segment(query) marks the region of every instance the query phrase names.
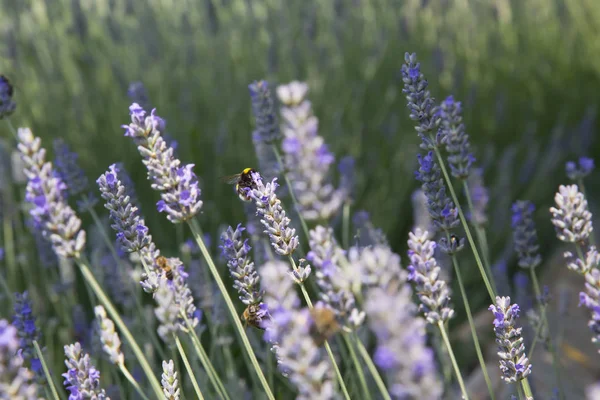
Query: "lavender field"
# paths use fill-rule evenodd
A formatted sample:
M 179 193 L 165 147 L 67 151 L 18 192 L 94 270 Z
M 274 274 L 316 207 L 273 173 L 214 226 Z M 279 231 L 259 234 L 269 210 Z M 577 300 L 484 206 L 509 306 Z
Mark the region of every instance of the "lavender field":
M 594 0 L 405 0 L 304 0 L 0 0 L 0 399 L 169 399 L 357 399 L 361 400 L 512 399 L 600 400 L 600 258 L 596 246 L 600 194 L 598 122 L 600 82 L 600 9 Z

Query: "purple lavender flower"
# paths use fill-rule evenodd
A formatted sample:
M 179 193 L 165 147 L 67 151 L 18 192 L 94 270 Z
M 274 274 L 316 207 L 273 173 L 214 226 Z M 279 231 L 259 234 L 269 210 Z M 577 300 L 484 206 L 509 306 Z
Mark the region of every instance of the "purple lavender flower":
M 338 166 L 338 170 L 340 175 L 340 179 L 339 190 L 345 191 L 347 195 L 346 201 L 350 200 L 353 197 L 356 186 L 356 174 L 355 167 L 356 161 L 354 157 L 350 156 L 345 156 L 339 161 Z
M 512 209 L 513 214 L 512 217 L 513 239 L 516 252 L 518 256 L 518 263 L 520 267 L 525 268 L 532 269 L 538 266 L 541 262 L 541 256 L 539 252 L 539 246 L 537 234 L 533 218 L 533 214 L 535 210 L 535 206 L 530 201 L 518 201 L 513 204 Z
M 230 225 L 227 229 L 221 236 L 222 245 L 220 247 L 227 261 L 231 276 L 234 280 L 234 288 L 238 291 L 240 300 L 246 305 L 251 313 L 252 321 L 260 327 L 264 326 L 262 320 L 269 317 L 265 306 L 262 302 L 262 292 L 260 289 L 260 279 L 256 271 L 254 264 L 250 259 L 249 254 L 251 248 L 248 244 L 248 239 L 242 240 L 242 232 L 246 229 L 239 223 L 235 230 Z
M 436 243 L 428 239 L 428 233 L 417 228 L 415 232 L 409 232 L 408 248 L 409 246 L 408 255 L 411 263 L 408 267 L 409 274 L 408 280 L 415 283 L 416 291 L 420 300 L 419 310 L 422 311 L 427 321 L 431 324 L 437 324 L 439 321 L 444 322 L 452 318 L 454 311 L 451 307 L 450 302 L 450 293 L 445 281 L 439 278 L 441 269 L 438 265 L 434 255 Z
M 587 176 L 592 172 L 595 167 L 594 161 L 592 158 L 584 157 L 580 157 L 577 163 L 573 161 L 567 162 L 565 167 L 568 178 L 574 181 L 585 178 Z
M 39 343 L 41 335 L 39 328 L 36 325 L 29 299 L 28 291 L 21 293 L 15 293 L 13 326 L 17 329 L 17 334 L 19 338 L 19 353 L 30 366 L 31 370 L 35 373 L 36 377 L 39 382 L 45 382 L 45 376 L 41 366 L 41 362 L 37 356 L 33 343 L 35 340 Z
M 321 290 L 320 296 L 322 301 L 334 312 L 341 323 L 349 329 L 355 329 L 362 325 L 366 314 L 357 308 L 355 296 L 352 291 L 355 285 L 347 268 L 342 268 L 340 265 L 345 256 L 342 249 L 337 243 L 333 235 L 333 228 L 319 226 L 309 232 L 310 238 L 309 243 L 311 249 L 306 257 L 316 269 L 317 284 Z
M 600 346 L 600 270 L 597 266 L 587 271 L 584 276 L 585 280 L 585 292 L 581 292 L 579 296 L 580 298 L 579 306 L 583 305 L 589 310 L 591 315 L 588 326 L 592 332 L 592 342 Z
M 500 358 L 500 367 L 502 374 L 502 379 L 509 383 L 519 381 L 527 377 L 531 372 L 532 367 L 526 355 L 525 348 L 521 334 L 522 328 L 516 326 L 516 320 L 518 319 L 520 310 L 518 304 L 510 304 L 510 297 L 503 297 L 497 296 L 495 305 L 490 305 L 489 309 L 494 315 L 494 331 L 496 335 L 496 342 L 498 345 L 498 355 Z
M 13 100 L 12 97 L 14 93 L 13 87 L 6 77 L 0 74 L 0 119 L 10 116 L 16 109 L 16 104 Z
M 486 224 L 488 220 L 487 215 L 487 208 L 489 201 L 489 196 L 488 189 L 484 186 L 483 177 L 483 170 L 480 168 L 474 168 L 471 172 L 468 178 L 469 190 L 473 205 L 473 209 L 469 212 L 469 219 L 476 225 L 482 226 Z
M 93 365 L 88 354 L 83 354 L 81 346 L 78 342 L 74 344 L 64 346 L 64 350 L 66 358 L 65 363 L 69 371 L 61 375 L 65 378 L 64 385 L 70 393 L 69 400 L 82 400 L 87 399 L 110 400 L 106 395 L 105 391 L 100 386 L 100 373 Z
M 474 156 L 470 149 L 469 137 L 466 133 L 462 118 L 462 108 L 461 103 L 454 100 L 453 96 L 449 96 L 442 102 L 439 115 L 441 118 L 441 141 L 446 147 L 448 154 L 448 162 L 452 175 L 459 179 L 467 179 L 470 173 L 471 167 L 475 160 Z
M 26 194 L 26 199 L 33 207 L 30 212 L 37 226 L 51 242 L 57 255 L 66 258 L 75 258 L 79 256 L 85 245 L 86 238 L 85 231 L 81 229 L 81 221 L 66 202 L 63 192 L 67 187 L 54 171 L 50 162 L 45 162 L 45 150 L 41 146 L 41 140 L 33 135 L 29 128 L 19 128 L 18 135 L 20 142 L 18 146 L 22 159 L 25 164 L 25 173 L 28 179 Z
M 125 168 L 124 164 L 121 162 L 119 162 L 114 164 L 117 171 L 117 176 L 120 181 L 125 188 L 125 193 L 130 199 L 130 203 L 140 209 L 140 203 L 135 190 L 135 185 L 133 181 Z
M 252 108 L 256 123 L 256 127 L 255 134 L 260 141 L 270 144 L 281 138 L 281 134 L 279 130 L 273 101 L 269 87 L 268 82 L 264 81 L 256 81 L 248 86 L 250 93 L 252 105 Z
M 556 207 L 551 207 L 550 211 L 552 214 L 552 222 L 555 227 L 558 238 L 565 242 L 577 243 L 587 240 L 590 234 L 593 230 L 591 219 L 592 215 L 588 210 L 588 204 L 583 193 L 579 192 L 577 185 L 569 185 L 567 186 L 561 185 L 555 196 Z
M 265 185 L 259 173 L 254 173 L 252 177 L 255 184 L 254 188 L 249 189 L 248 195 L 255 201 L 257 209 L 257 214 L 261 217 L 261 222 L 265 228 L 264 232 L 268 234 L 272 245 L 277 254 L 285 256 L 291 255 L 295 251 L 299 244 L 299 240 L 295 230 L 289 226 L 291 221 L 287 216 L 275 191 L 278 186 L 276 177 Z
M 428 83 L 420 70 L 420 63 L 417 62 L 416 54 L 405 53 L 404 59 L 405 63 L 401 69 L 404 86 L 402 91 L 406 96 L 407 102 L 407 106 L 410 112 L 410 118 L 418 123 L 415 128 L 419 136 L 422 140 L 421 148 L 432 150 L 439 145 L 439 138 L 432 141 L 431 136 L 437 133 L 440 122 L 438 115 L 438 109 L 435 105 L 435 100 L 431 96 L 429 90 L 427 90 Z
M 140 105 L 144 109 L 150 109 L 150 102 L 148 94 L 146 89 L 143 83 L 139 81 L 130 83 L 127 91 L 127 95 L 131 101 Z
M 294 283 L 288 273 L 288 267 L 285 263 L 278 261 L 268 262 L 260 268 L 260 274 L 265 290 L 265 300 L 272 317 L 267 323 L 265 338 L 272 344 L 277 357 L 280 371 L 286 375 L 299 391 L 298 399 L 333 399 L 336 395 L 332 377 L 332 369 L 328 358 L 324 356 L 322 349 L 316 346 L 310 335 L 311 317 L 307 309 L 298 309 L 300 301 L 294 289 Z
M 19 346 L 19 341 L 17 329 L 5 320 L 0 320 L 0 398 L 4 399 L 27 400 L 39 400 L 38 392 L 39 388 L 34 379 L 34 375 L 29 369 L 25 367 L 23 357 L 17 354 Z
M 164 361 L 162 362 L 163 372 L 161 376 L 161 383 L 165 397 L 170 400 L 179 400 L 180 396 L 180 392 L 176 369 L 175 369 L 173 360 L 169 360 L 169 362 Z
M 55 160 L 55 165 L 57 173 L 61 180 L 65 183 L 69 196 L 76 197 L 85 194 L 85 198 L 78 201 L 80 210 L 86 210 L 94 207 L 98 200 L 94 194 L 90 191 L 90 187 L 88 179 L 78 161 L 79 155 L 71 150 L 69 145 L 63 139 L 59 138 L 54 140 Z
M 313 114 L 311 103 L 306 98 L 309 86 L 305 83 L 295 81 L 285 85 L 279 86 L 277 92 L 282 105 L 281 109 L 283 141 L 284 163 L 295 194 L 298 200 L 300 213 L 306 221 L 328 220 L 338 212 L 348 195 L 347 190 L 337 189 L 329 182 L 330 166 L 335 160 L 334 156 L 328 149 L 322 137 L 318 135 L 318 120 Z
M 52 243 L 44 235 L 40 230 L 36 228 L 36 224 L 33 218 L 28 218 L 27 222 L 26 224 L 33 237 L 35 242 L 38 255 L 38 259 L 41 265 L 45 268 L 49 268 L 54 267 L 58 265 L 58 259 L 56 254 L 53 249 Z
M 153 189 L 161 192 L 161 199 L 157 204 L 158 212 L 167 212 L 167 218 L 175 224 L 189 220 L 199 212 L 202 206 L 198 184 L 198 179 L 193 171 L 194 163 L 182 166 L 180 160 L 174 157 L 172 147 L 168 147 L 165 141 L 161 135 L 165 128 L 165 121 L 156 115 L 155 108 L 148 117 L 145 111 L 135 102 L 130 107 L 131 123 L 122 127 L 126 129 L 125 136 L 131 137 L 137 146 L 148 171 L 148 177 L 152 182 Z

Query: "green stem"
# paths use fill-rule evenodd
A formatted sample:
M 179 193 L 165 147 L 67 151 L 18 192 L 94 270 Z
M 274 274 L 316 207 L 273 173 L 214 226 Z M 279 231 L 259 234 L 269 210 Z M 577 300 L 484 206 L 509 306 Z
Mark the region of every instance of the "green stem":
M 370 400 L 372 399 L 365 377 L 362 367 L 357 357 L 354 349 L 354 345 L 346 335 L 342 335 L 344 341 L 349 350 L 351 358 L 355 366 L 358 377 L 363 390 L 364 396 L 365 399 Z
M 446 331 L 445 327 L 441 319 L 437 324 L 449 354 L 456 376 L 458 383 L 462 393 L 462 397 L 464 400 L 468 400 L 469 398 L 463 379 L 454 354 L 453 350 Z
M 585 186 L 582 178 L 579 178 L 578 181 L 578 185 L 581 190 L 581 192 L 586 199 L 588 199 L 586 192 Z M 595 240 L 594 231 L 592 230 L 589 237 L 590 239 L 590 243 L 593 245 L 595 245 L 596 241 Z
M 344 249 L 349 249 L 350 225 L 350 202 L 346 201 L 343 206 L 342 229 L 342 243 Z
M 12 134 L 14 138 L 18 140 L 17 130 L 14 127 L 10 119 L 11 118 L 6 118 L 5 120 L 8 126 L 8 127 Z
M 367 366 L 384 400 L 391 400 L 391 396 L 390 396 L 383 380 L 372 360 L 367 350 L 359 339 L 355 333 L 354 336 L 354 340 L 357 345 L 358 350 Z
M 145 400 L 149 400 L 147 396 L 144 393 L 135 379 L 130 373 L 124 364 L 118 364 L 119 368 L 121 372 L 134 388 L 139 395 Z
M 175 333 L 173 336 L 178 350 L 190 378 L 196 394 L 197 398 L 201 400 L 204 400 L 204 398 L 198 384 L 192 369 L 190 365 L 184 350 L 181 344 L 179 337 Z
M 533 267 L 530 271 L 532 281 L 534 288 L 535 293 L 538 303 L 540 310 L 542 320 L 540 322 L 540 326 L 546 325 L 548 330 L 549 338 L 548 344 L 551 355 L 557 384 L 559 392 L 559 398 L 563 400 L 564 389 L 561 378 L 559 359 L 558 359 L 555 346 L 551 339 L 549 322 L 547 318 L 546 307 L 541 301 L 541 292 L 537 277 Z
M 521 380 L 521 385 L 526 399 L 529 400 L 530 398 L 533 399 L 533 395 L 527 378 L 525 378 Z
M 490 266 L 488 249 L 487 248 L 487 241 L 485 237 L 485 231 L 482 227 L 478 225 L 473 222 L 473 227 L 474 227 L 478 242 L 483 258 L 484 267 L 487 275 L 490 280 L 494 293 L 497 293 L 497 289 Z M 474 212 L 474 207 L 473 205 L 469 186 L 467 181 L 463 179 L 463 184 L 465 195 L 467 203 L 472 215 Z
M 161 386 L 154 374 L 154 373 L 142 351 L 131 333 L 110 300 L 108 298 L 86 264 L 81 259 L 77 259 L 76 261 L 84 278 L 87 282 L 107 311 L 110 316 L 121 332 L 123 336 L 127 341 L 145 373 L 158 399 L 162 399 L 163 395 Z
M 332 351 L 329 343 L 327 340 L 324 342 L 324 346 L 334 368 L 336 375 L 338 381 L 346 399 L 351 400 L 346 386 Z M 314 308 L 312 302 L 303 282 L 300 282 L 299 285 L 304 298 L 309 308 L 310 309 Z M 289 259 L 293 269 L 297 270 L 298 268 L 292 256 L 288 255 Z
M 267 371 L 268 379 L 269 386 L 274 388 L 274 379 L 273 381 L 274 374 L 273 357 L 272 353 L 270 349 L 270 346 L 267 342 L 267 347 L 265 352 L 266 356 Z
M 192 340 L 192 343 L 195 349 L 199 359 L 208 376 L 211 383 L 214 387 L 221 398 L 228 400 L 230 399 L 221 380 L 217 374 L 194 329 L 186 315 L 182 313 L 183 318 L 187 326 L 188 332 Z
M 517 388 L 518 396 L 520 400 L 525 400 L 524 397 L 523 390 L 521 386 L 517 384 Z
M 199 225 L 196 220 L 192 219 L 188 223 L 195 239 L 200 248 L 203 255 L 208 265 L 212 275 L 224 299 L 235 327 L 245 349 L 249 356 L 250 360 L 267 396 L 271 400 L 275 400 L 274 396 L 259 365 L 258 361 L 241 323 L 231 299 L 208 250 L 205 245 L 202 237 L 202 233 Z
M 493 389 L 487 370 L 480 346 L 471 311 L 460 270 L 457 260 L 455 255 L 452 255 L 452 260 L 456 276 L 458 281 L 462 299 L 468 319 L 469 324 L 477 355 L 484 377 L 491 399 L 495 400 L 495 397 Z M 447 232 L 447 237 L 449 237 L 449 233 Z
M 37 356 L 41 362 L 42 366 L 46 379 L 51 391 L 54 400 L 60 400 L 57 390 L 51 375 L 48 368 L 44 357 L 39 346 L 38 342 L 34 339 L 33 343 Z
M 434 150 L 439 164 L 450 192 L 453 201 L 457 210 L 468 240 L 481 275 L 491 300 L 491 302 L 495 304 L 496 293 L 492 287 L 486 273 L 482 262 L 475 244 L 467 222 L 459 203 L 451 181 L 449 176 L 439 149 L 436 147 Z
M 10 281 L 14 285 L 18 281 L 17 274 L 16 260 L 14 246 L 14 240 L 12 220 L 10 215 L 8 211 L 5 211 L 3 218 L 3 231 L 4 245 L 6 257 L 7 270 L 6 279 Z M 12 298 L 10 295 L 10 291 L 8 291 L 9 295 L 8 297 L 10 302 L 12 302 Z

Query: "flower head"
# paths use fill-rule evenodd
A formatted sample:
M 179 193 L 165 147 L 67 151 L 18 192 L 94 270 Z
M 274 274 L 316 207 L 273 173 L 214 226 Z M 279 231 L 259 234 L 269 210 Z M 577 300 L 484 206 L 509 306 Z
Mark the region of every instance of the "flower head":
M 167 399 L 172 400 L 179 400 L 180 396 L 179 381 L 178 383 L 177 372 L 175 368 L 173 360 L 169 360 L 169 362 L 164 361 L 162 362 L 163 372 L 161 376 L 161 382 L 164 394 Z
M 588 209 L 588 203 L 583 194 L 578 189 L 577 185 L 569 185 L 567 186 L 561 185 L 555 196 L 556 207 L 551 207 L 550 211 L 552 214 L 552 221 L 559 239 L 565 242 L 575 243 L 585 241 L 589 236 L 593 229 L 591 221 L 592 216 Z
M 564 252 L 564 257 L 567 261 L 567 267 L 572 270 L 582 275 L 584 275 L 592 269 L 600 267 L 600 255 L 597 250 L 595 246 L 590 246 L 585 256 L 585 260 L 578 257 L 574 257 L 572 253 L 568 251 Z
M 124 365 L 124 355 L 121 350 L 121 343 L 119 335 L 115 330 L 114 322 L 109 318 L 108 318 L 105 310 L 103 306 L 95 306 L 94 311 L 99 328 L 99 332 L 103 350 L 108 356 L 110 360 L 113 364 L 120 365 Z
M 24 364 L 24 358 L 17 353 L 20 345 L 17 329 L 15 326 L 9 324 L 7 320 L 0 320 L 0 398 L 4 399 L 27 400 L 39 400 L 38 392 L 39 388 L 34 379 L 34 374 Z
M 42 370 L 40 361 L 36 353 L 33 342 L 39 342 L 41 335 L 39 327 L 36 326 L 36 322 L 32 310 L 27 291 L 20 293 L 15 293 L 14 314 L 13 324 L 16 329 L 19 340 L 19 353 L 30 366 L 32 370 L 40 381 L 45 381 L 45 376 Z
M 174 156 L 174 149 L 168 146 L 162 136 L 165 129 L 165 121 L 157 115 L 154 108 L 149 116 L 136 102 L 130 106 L 131 124 L 122 126 L 126 131 L 125 135 L 134 139 L 148 172 L 148 179 L 152 181 L 151 187 L 161 193 L 161 199 L 157 204 L 158 212 L 167 212 L 167 217 L 171 222 L 176 223 L 187 221 L 198 213 L 202 206 L 198 184 L 198 179 L 193 171 L 194 163 L 182 166 L 180 160 Z
M 585 178 L 587 176 L 592 172 L 595 167 L 593 158 L 584 157 L 580 157 L 577 163 L 573 161 L 567 162 L 565 167 L 568 178 L 574 181 Z
M 455 101 L 453 96 L 449 96 L 442 102 L 439 114 L 441 118 L 441 133 L 442 137 L 441 142 L 445 144 L 448 154 L 448 162 L 452 175 L 459 179 L 466 179 L 470 173 L 471 167 L 475 160 L 474 156 L 470 149 L 469 135 L 466 134 L 464 125 L 462 121 L 462 109 L 461 102 Z
M 12 98 L 14 93 L 14 89 L 12 85 L 4 75 L 0 75 L 0 119 L 10 116 L 16 109 L 16 104 Z
M 416 287 L 416 291 L 420 300 L 419 310 L 423 312 L 425 317 L 429 323 L 435 324 L 439 321 L 445 322 L 453 316 L 454 312 L 450 305 L 450 293 L 445 281 L 439 278 L 441 269 L 438 265 L 434 255 L 436 243 L 428 239 L 428 233 L 417 228 L 415 232 L 409 232 L 408 248 L 409 246 L 408 256 L 410 260 L 408 280 L 414 282 Z
M 513 238 L 515 249 L 518 255 L 518 262 L 520 267 L 525 268 L 536 268 L 541 262 L 541 256 L 539 252 L 539 246 L 537 234 L 533 218 L 533 214 L 535 207 L 530 201 L 516 201 L 512 207 L 512 218 Z
M 281 134 L 279 130 L 272 97 L 268 82 L 264 81 L 256 81 L 248 86 L 252 104 L 252 108 L 256 123 L 256 135 L 259 140 L 266 143 L 272 143 L 281 138 Z
M 531 372 L 532 367 L 526 355 L 525 348 L 521 334 L 522 328 L 516 326 L 516 320 L 518 319 L 520 310 L 518 304 L 510 304 L 510 297 L 503 297 L 497 296 L 495 305 L 490 305 L 489 310 L 494 314 L 494 331 L 496 335 L 496 342 L 498 345 L 498 355 L 500 358 L 500 368 L 503 375 L 501 378 L 507 382 L 515 382 L 526 378 Z
M 89 181 L 78 161 L 79 155 L 71 150 L 70 146 L 61 138 L 54 139 L 55 161 L 55 165 L 57 173 L 61 180 L 65 183 L 68 194 L 74 197 L 85 194 L 86 196 L 86 201 L 79 204 L 91 208 L 97 203 L 97 199 L 94 194 L 90 192 L 90 188 Z
M 33 207 L 30 211 L 37 228 L 43 232 L 44 236 L 50 240 L 57 255 L 67 258 L 78 257 L 83 249 L 86 241 L 85 231 L 81 229 L 81 221 L 67 203 L 63 193 L 67 188 L 65 184 L 54 171 L 51 163 L 45 161 L 46 150 L 41 147 L 41 140 L 33 135 L 29 128 L 20 128 L 18 132 L 19 142 L 18 147 L 25 166 L 25 173 L 28 179 L 26 194 L 26 199 Z
M 81 346 L 78 342 L 74 344 L 64 346 L 64 350 L 66 358 L 65 363 L 68 369 L 66 373 L 61 375 L 65 378 L 64 385 L 70 393 L 69 400 L 82 400 L 87 399 L 110 400 L 106 395 L 105 391 L 100 386 L 100 373 L 91 362 L 89 355 L 83 353 Z

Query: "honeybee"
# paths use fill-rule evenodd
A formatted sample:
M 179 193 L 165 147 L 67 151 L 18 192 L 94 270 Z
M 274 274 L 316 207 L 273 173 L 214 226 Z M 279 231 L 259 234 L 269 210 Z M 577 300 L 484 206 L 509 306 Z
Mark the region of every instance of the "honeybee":
M 13 86 L 10 82 L 7 77 L 1 74 L 0 75 L 0 82 L 4 82 L 4 83 L 8 88 L 8 95 L 12 97 L 13 93 Z
M 313 320 L 309 331 L 314 343 L 318 346 L 322 345 L 330 338 L 341 330 L 342 328 L 336 318 L 336 316 L 333 310 L 327 307 L 321 306 L 316 306 L 310 310 L 310 314 Z
M 250 304 L 244 311 L 241 317 L 244 322 L 244 327 L 247 327 L 248 325 L 253 326 L 264 331 L 264 327 L 261 326 L 263 316 L 261 316 L 261 311 L 260 304 Z
M 167 260 L 165 256 L 160 256 L 156 258 L 156 263 L 165 273 L 165 275 L 167 279 L 172 281 L 173 279 L 173 271 Z
M 251 198 L 247 194 L 246 188 L 254 188 L 254 182 L 252 176 L 253 173 L 256 173 L 256 170 L 252 168 L 245 168 L 242 172 L 237 174 L 228 176 L 221 178 L 225 183 L 231 184 L 235 184 L 235 190 L 239 197 L 243 201 L 251 201 Z

